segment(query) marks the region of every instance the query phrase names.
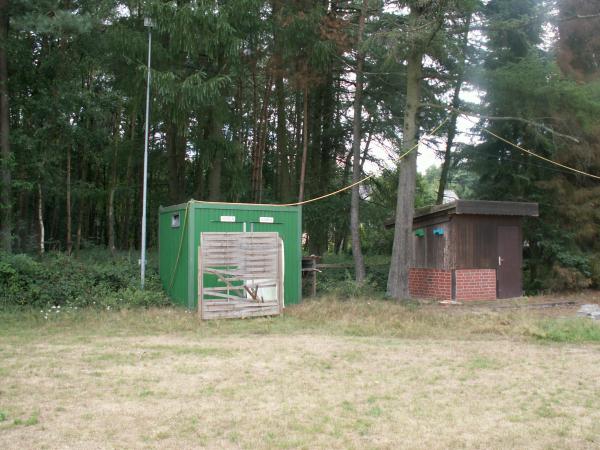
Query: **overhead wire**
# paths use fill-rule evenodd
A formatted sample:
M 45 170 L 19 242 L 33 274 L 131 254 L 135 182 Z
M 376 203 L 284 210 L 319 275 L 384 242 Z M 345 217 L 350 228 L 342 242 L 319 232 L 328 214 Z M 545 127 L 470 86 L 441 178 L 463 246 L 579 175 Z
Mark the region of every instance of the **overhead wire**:
M 483 126 L 482 131 L 511 146 L 518 149 L 523 152 L 546 162 L 562 168 L 574 173 L 589 177 L 595 179 L 600 180 L 600 176 L 589 173 L 567 165 L 558 162 L 551 159 L 538 154 L 515 143 L 495 133 L 484 127 Z M 475 123 L 471 118 L 470 114 L 463 113 L 459 113 L 473 123 Z
M 558 162 L 538 154 L 515 143 L 493 132 L 486 128 L 482 128 L 482 131 L 511 146 L 527 154 L 573 173 L 575 173 L 595 179 L 600 180 L 600 176 L 589 173 Z M 363 178 L 356 182 L 334 191 L 311 199 L 298 202 L 281 204 L 255 204 L 263 207 L 267 206 L 282 206 L 287 207 L 300 206 L 322 200 L 329 197 L 333 196 L 359 185 L 376 176 L 376 173 Z M 199 201 L 193 199 L 187 202 L 185 212 L 184 221 L 179 244 L 176 261 L 169 283 L 170 289 L 173 285 L 179 262 L 187 224 L 187 218 L 189 213 L 190 205 L 195 203 L 212 204 L 217 204 L 221 202 Z M 397 162 L 399 162 L 419 147 L 424 138 L 420 138 L 417 143 L 408 149 L 397 158 Z M 449 119 L 448 117 L 426 135 L 433 135 L 447 123 Z M 473 123 L 475 123 L 467 113 L 461 113 L 460 115 L 466 117 Z M 252 205 L 252 203 L 229 203 L 235 205 Z
M 173 286 L 178 268 L 187 226 L 189 210 L 191 205 L 195 203 L 208 204 L 218 204 L 223 202 L 199 201 L 191 199 L 186 204 L 184 216 L 184 221 L 179 242 L 176 260 L 169 282 L 169 288 L 170 290 Z M 286 207 L 299 206 L 318 201 L 333 196 L 357 186 L 377 175 L 373 174 L 363 178 L 360 180 L 335 191 L 307 200 L 293 203 L 281 204 L 267 204 L 263 203 L 255 205 L 263 207 L 275 206 Z M 397 159 L 398 163 L 412 152 L 417 149 L 424 138 L 417 140 L 417 143 L 404 152 Z M 432 135 L 436 133 L 448 122 L 449 118 L 448 117 L 426 135 Z M 251 203 L 234 203 L 227 203 L 233 205 L 254 205 Z
M 376 176 L 376 174 L 372 174 L 367 176 L 356 182 L 334 191 L 311 199 L 298 202 L 280 204 L 264 203 L 256 204 L 263 206 L 299 206 L 314 202 L 333 196 L 350 189 Z M 396 160 L 398 163 L 412 152 L 417 149 L 426 136 L 434 135 L 436 133 L 448 122 L 449 118 L 446 119 L 424 136 L 423 138 L 419 139 L 417 143 L 400 155 Z M 197 203 L 210 204 L 212 203 L 217 204 L 222 202 L 199 201 L 195 200 L 190 200 L 190 202 Z M 235 205 L 248 205 L 253 203 L 229 203 Z
M 524 152 L 537 158 L 572 172 L 595 179 L 600 180 L 600 176 L 589 173 L 566 165 L 545 157 L 525 148 L 502 137 L 496 134 L 485 128 L 481 129 L 488 134 Z

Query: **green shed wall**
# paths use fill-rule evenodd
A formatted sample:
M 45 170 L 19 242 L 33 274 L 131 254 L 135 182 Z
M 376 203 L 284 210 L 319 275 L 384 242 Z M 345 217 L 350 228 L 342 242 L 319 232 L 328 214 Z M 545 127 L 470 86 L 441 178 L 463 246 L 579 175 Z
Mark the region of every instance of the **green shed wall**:
M 159 273 L 163 287 L 173 301 L 184 306 L 188 305 L 188 276 L 186 271 L 180 268 L 185 266 L 189 256 L 187 241 L 187 230 L 183 237 L 182 248 L 179 258 L 179 262 L 180 270 L 173 270 L 177 263 L 177 255 L 180 244 L 181 237 L 184 232 L 184 227 L 185 205 L 176 208 L 170 209 L 168 213 L 159 212 Z M 174 229 L 171 225 L 171 218 L 174 213 L 180 213 L 180 227 Z
M 220 204 L 195 202 L 190 204 L 187 221 L 185 217 L 186 204 L 160 209 L 159 230 L 159 250 L 160 274 L 163 286 L 174 301 L 191 309 L 197 307 L 197 275 L 198 265 L 197 254 L 201 232 L 260 232 L 273 231 L 278 232 L 284 243 L 285 264 L 284 287 L 285 305 L 295 304 L 301 302 L 301 207 L 274 206 L 247 204 Z M 180 213 L 180 228 L 171 228 L 171 218 L 174 213 Z M 259 217 L 273 217 L 274 224 L 259 223 Z M 235 222 L 221 222 L 221 216 L 235 216 Z M 177 267 L 177 255 L 180 244 L 182 249 Z M 184 230 L 185 234 L 181 241 L 181 234 Z M 211 280 L 205 278 L 205 284 Z

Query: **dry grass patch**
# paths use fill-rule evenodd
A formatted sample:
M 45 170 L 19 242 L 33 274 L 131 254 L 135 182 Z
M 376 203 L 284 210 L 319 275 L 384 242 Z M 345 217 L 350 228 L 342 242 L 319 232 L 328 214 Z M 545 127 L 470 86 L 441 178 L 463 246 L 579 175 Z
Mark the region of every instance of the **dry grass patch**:
M 554 336 L 565 332 L 563 342 L 576 335 L 583 341 L 595 340 L 588 322 L 539 317 L 529 312 L 451 311 L 374 301 L 337 302 L 321 300 L 290 309 L 282 318 L 201 323 L 192 315 L 176 309 L 114 312 L 85 311 L 70 317 L 43 321 L 33 313 L 5 314 L 0 331 L 0 448 L 505 448 L 598 448 L 600 431 L 600 347 L 595 344 L 557 344 L 539 334 Z
M 198 448 L 595 448 L 600 427 L 600 382 L 596 377 L 600 354 L 597 346 L 543 345 L 505 340 L 464 341 L 456 340 L 429 340 L 317 335 L 225 336 L 215 337 L 165 335 L 97 338 L 94 343 L 65 345 L 57 335 L 40 342 L 26 341 L 14 359 L 27 362 L 10 370 L 3 383 L 0 409 L 6 416 L 0 424 L 0 445 L 4 448 Z M 123 357 L 114 359 L 88 358 L 106 353 L 106 348 Z M 150 359 L 143 356 L 157 351 Z

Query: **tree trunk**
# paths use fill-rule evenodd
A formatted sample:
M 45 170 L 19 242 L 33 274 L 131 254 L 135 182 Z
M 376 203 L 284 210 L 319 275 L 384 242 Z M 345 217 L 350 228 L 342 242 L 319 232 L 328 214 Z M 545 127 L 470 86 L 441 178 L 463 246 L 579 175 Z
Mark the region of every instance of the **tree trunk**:
M 108 247 L 112 255 L 114 256 L 116 251 L 115 238 L 115 211 L 114 202 L 117 185 L 118 145 L 119 136 L 120 110 L 118 110 L 115 115 L 113 153 L 109 194 L 107 209 L 108 233 Z
M 272 77 L 270 73 L 267 78 L 261 111 L 256 131 L 257 139 L 254 148 L 252 163 L 252 180 L 253 197 L 255 202 L 260 203 L 262 197 L 263 181 L 262 182 L 263 174 L 264 152 L 265 152 L 269 118 L 269 104 L 272 82 Z
M 213 159 L 208 178 L 208 186 L 209 192 L 208 201 L 217 201 L 221 200 L 221 186 L 222 164 L 222 155 L 219 151 Z
M 72 228 L 71 205 L 71 147 L 69 144 L 67 147 L 67 157 L 66 190 L 66 212 L 67 218 L 66 247 L 67 255 L 71 256 L 72 250 Z
M 296 186 L 296 182 L 299 178 L 302 154 L 299 150 L 301 145 L 303 125 L 302 116 L 302 102 L 303 94 L 296 92 L 294 96 L 294 115 L 293 148 L 294 150 L 290 160 L 292 161 L 291 173 L 293 177 L 293 186 Z M 292 185 L 290 181 L 290 189 Z
M 275 82 L 275 86 L 277 107 L 277 127 L 276 136 L 277 158 L 277 179 L 278 195 L 280 200 L 287 202 L 290 196 L 289 187 L 289 181 L 290 175 L 289 171 L 288 148 L 288 133 L 286 120 L 285 95 L 284 85 L 282 76 L 278 75 Z
M 114 256 L 116 251 L 115 240 L 115 227 L 114 206 L 114 202 L 116 187 L 112 185 L 109 192 L 107 219 L 108 223 L 108 247 L 112 255 Z
M 181 177 L 183 176 L 182 171 L 183 165 L 180 160 L 181 156 L 181 152 L 179 148 L 181 138 L 180 137 L 180 132 L 177 125 L 174 123 L 170 123 L 167 125 L 166 136 L 166 142 L 168 162 L 168 179 L 169 197 L 171 204 L 177 204 L 183 199 L 184 193 L 181 192 L 182 182 Z M 183 154 L 185 158 L 185 151 Z
M 222 200 L 221 195 L 221 188 L 223 161 L 224 156 L 222 148 L 218 143 L 222 138 L 222 125 L 217 112 L 212 109 L 209 115 L 208 124 L 206 128 L 206 139 L 210 142 L 214 143 L 213 155 L 211 164 L 209 168 L 208 177 L 208 201 L 218 201 Z
M 448 132 L 443 164 L 442 165 L 437 195 L 437 204 L 442 204 L 444 199 L 444 192 L 446 188 L 448 180 L 450 166 L 452 159 L 452 150 L 456 133 L 457 121 L 458 115 L 457 110 L 460 109 L 460 94 L 464 80 L 464 75 L 466 60 L 466 53 L 471 20 L 471 16 L 468 16 L 465 23 L 466 28 L 462 37 L 461 47 L 462 53 L 462 58 L 457 75 L 456 83 L 453 94 L 452 103 L 452 110 L 450 120 L 448 127 Z
M 76 240 L 75 253 L 77 257 L 81 249 L 81 244 L 83 231 L 83 227 L 85 204 L 85 197 L 81 192 L 80 194 L 78 206 L 78 216 L 77 223 Z M 87 176 L 87 165 L 84 159 L 81 163 L 81 171 L 80 182 L 85 183 Z
M 303 101 L 303 130 L 302 135 L 303 147 L 301 165 L 299 184 L 299 191 L 298 202 L 304 202 L 304 189 L 307 159 L 308 149 L 308 88 L 306 85 L 304 88 Z
M 367 136 L 364 149 L 363 150 L 360 163 L 360 167 L 361 173 L 364 169 L 364 165 L 366 161 L 372 140 L 373 135 L 373 131 L 374 125 L 373 121 L 369 121 L 366 128 L 368 129 L 367 134 Z
M 81 245 L 83 229 L 84 207 L 84 203 L 81 199 L 78 206 L 78 219 L 76 234 L 75 256 L 77 257 L 81 249 Z
M 39 253 L 41 257 L 45 252 L 45 233 L 43 217 L 43 203 L 42 190 L 41 183 L 38 183 L 38 213 L 39 235 Z
M 10 132 L 9 111 L 8 77 L 7 60 L 7 53 L 6 48 L 8 37 L 9 18 L 8 15 L 8 0 L 0 0 L 0 146 L 1 150 L 0 155 L 1 164 L 0 197 L 0 248 L 7 252 L 12 252 L 12 232 L 13 226 L 12 203 L 12 177 L 11 172 L 12 156 L 9 139 Z
M 133 164 L 134 152 L 136 148 L 136 133 L 137 113 L 134 107 L 130 117 L 130 127 L 129 150 L 127 160 L 125 175 L 125 182 L 127 185 L 125 203 L 123 212 L 122 225 L 120 240 L 122 248 L 129 244 L 129 237 L 131 233 L 130 226 L 132 214 L 132 206 L 134 202 L 135 190 L 132 185 L 133 177 Z
M 408 276 L 413 257 L 412 224 L 414 212 L 414 199 L 416 187 L 417 159 L 417 151 L 414 150 L 400 162 L 399 172 L 394 236 L 391 261 L 387 285 L 387 295 L 398 300 L 409 298 Z M 406 152 L 418 143 L 418 109 L 419 105 L 422 68 L 422 53 L 414 49 L 407 59 L 407 73 L 406 102 L 403 129 L 403 145 L 402 152 Z
M 353 124 L 353 141 L 352 145 L 353 159 L 353 174 L 352 179 L 353 183 L 357 183 L 360 179 L 361 175 L 361 124 L 362 102 L 363 80 L 364 50 L 361 48 L 362 44 L 365 25 L 365 19 L 368 0 L 363 0 L 359 21 L 357 45 L 356 85 L 354 103 L 353 107 L 354 111 Z M 360 186 L 356 185 L 352 189 L 350 219 L 350 229 L 352 241 L 352 250 L 355 267 L 355 279 L 357 283 L 363 283 L 366 275 L 364 260 L 360 239 L 360 218 L 359 214 L 360 200 Z

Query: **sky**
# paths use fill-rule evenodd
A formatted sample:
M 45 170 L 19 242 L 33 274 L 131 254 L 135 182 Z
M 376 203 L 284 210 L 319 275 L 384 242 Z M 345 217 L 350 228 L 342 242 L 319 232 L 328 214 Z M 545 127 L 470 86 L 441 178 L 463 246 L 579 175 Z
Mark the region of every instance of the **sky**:
M 427 169 L 433 166 L 441 166 L 442 160 L 437 157 L 437 153 L 444 151 L 446 143 L 445 135 L 435 141 L 435 145 L 432 146 L 433 141 L 425 135 L 423 135 L 418 149 L 417 168 L 418 172 L 425 173 Z M 475 144 L 479 142 L 478 136 L 472 134 L 471 130 L 474 124 L 471 122 L 477 118 L 472 116 L 471 120 L 463 116 L 459 116 L 457 123 L 457 135 L 455 139 L 455 144 Z M 395 165 L 397 153 L 391 149 L 391 144 L 386 146 L 379 144 L 373 143 L 371 154 L 380 161 L 380 164 L 386 168 L 392 169 Z M 461 91 L 461 99 L 464 103 L 477 104 L 481 103 L 482 92 L 467 88 Z M 365 164 L 365 174 L 381 173 L 381 167 L 374 163 L 366 161 Z

